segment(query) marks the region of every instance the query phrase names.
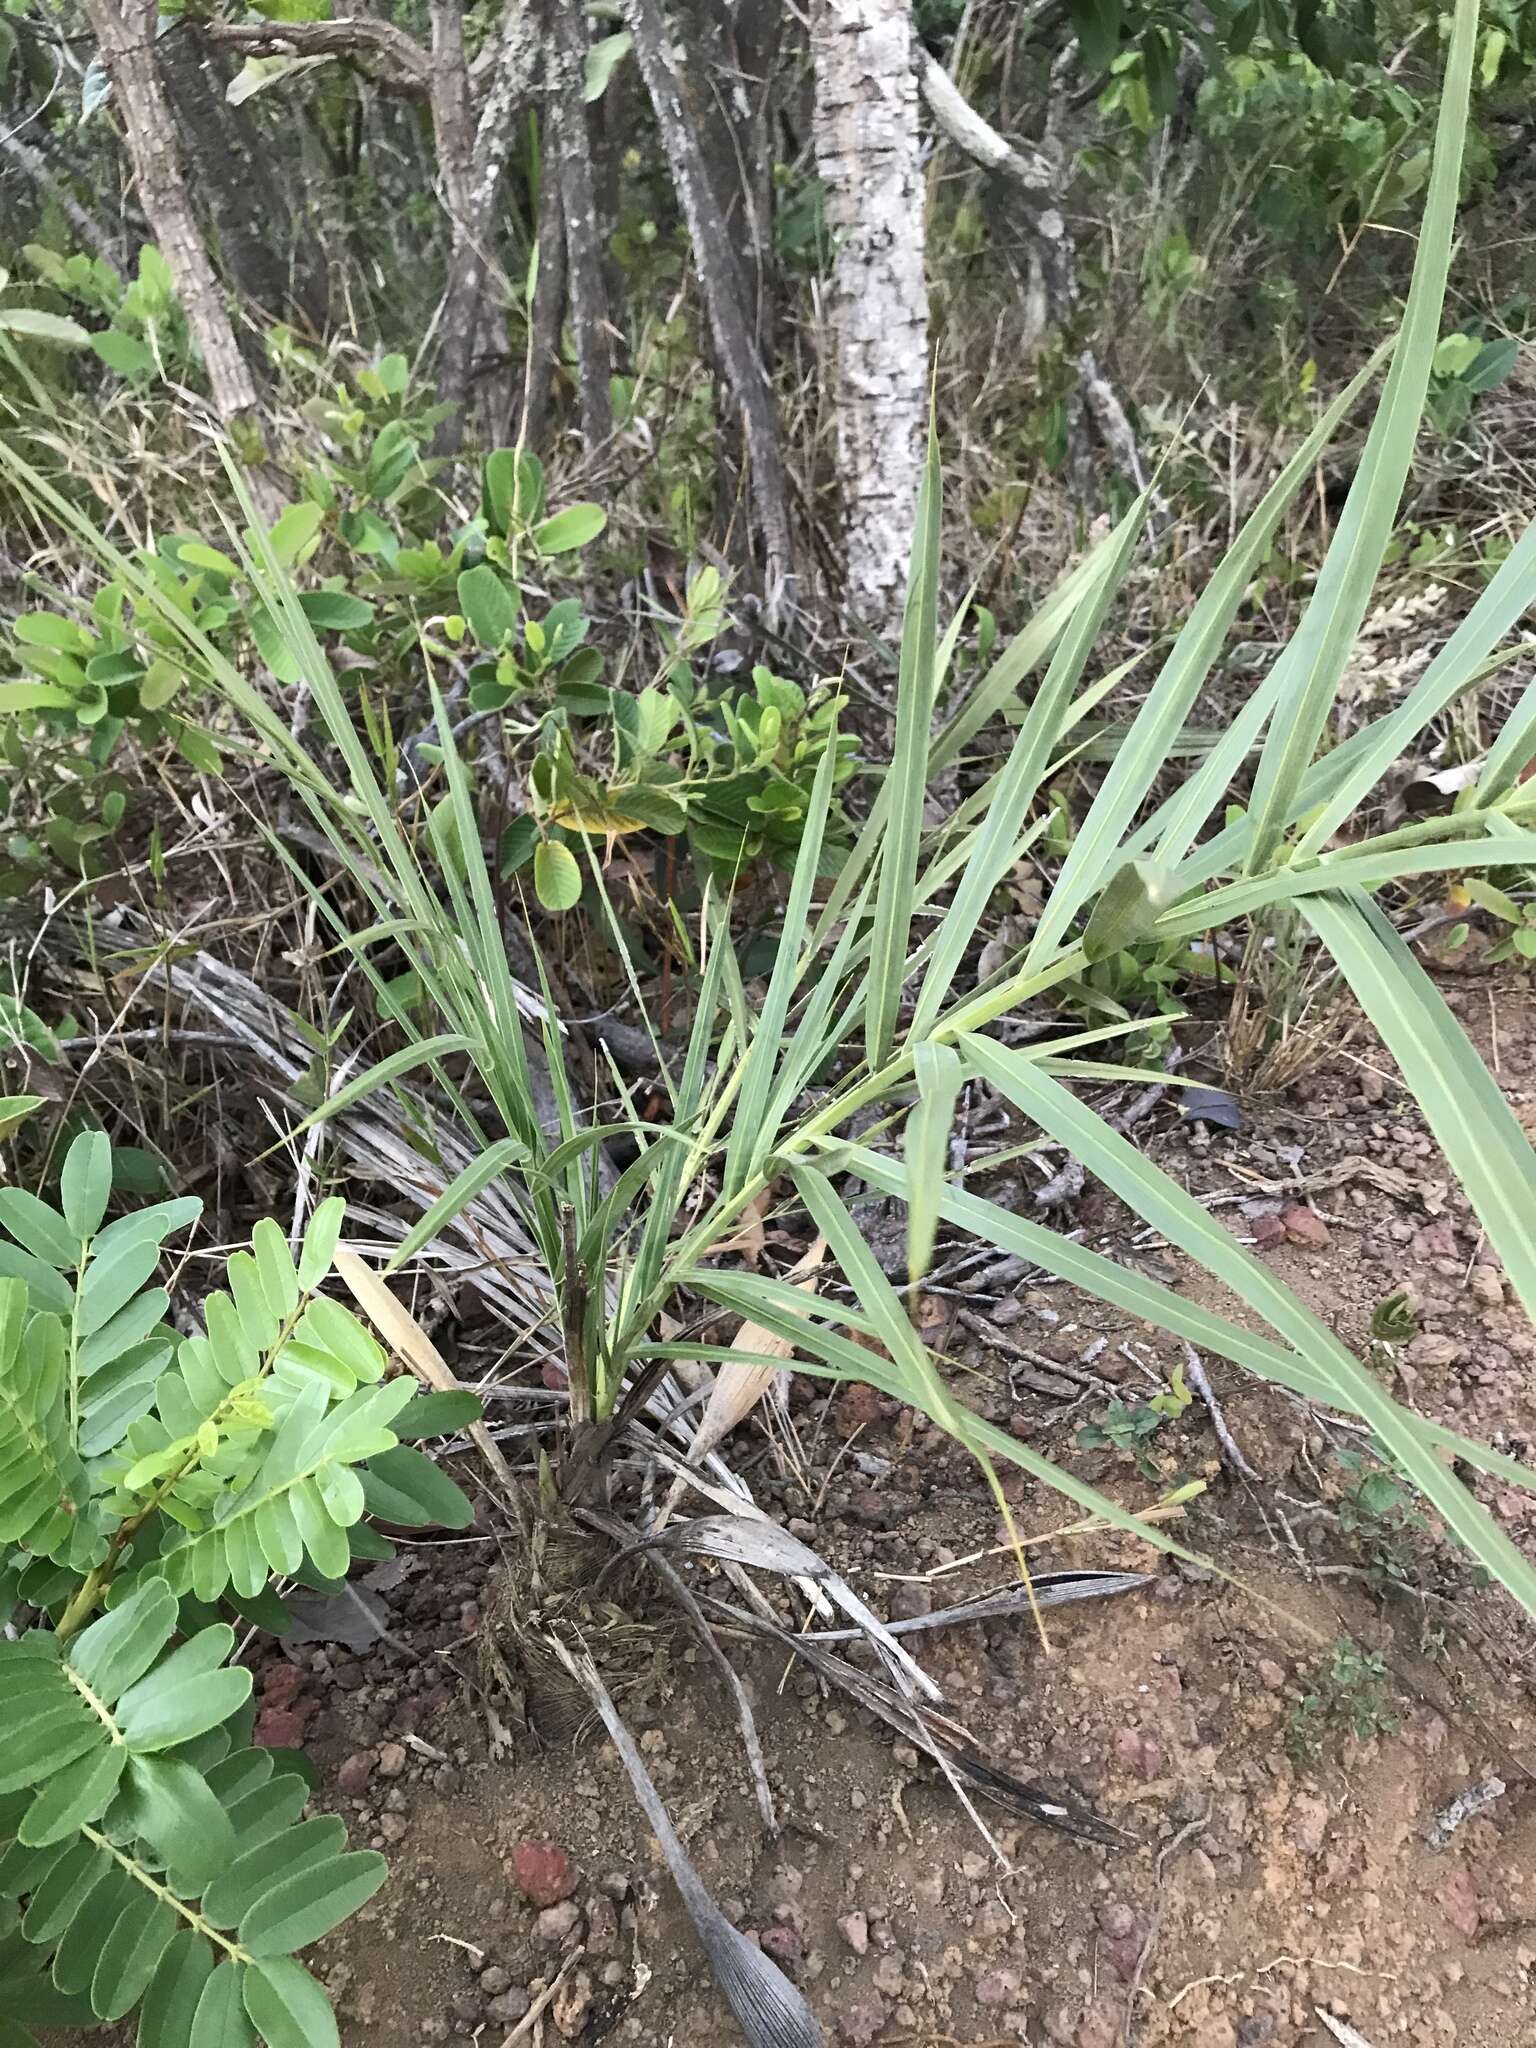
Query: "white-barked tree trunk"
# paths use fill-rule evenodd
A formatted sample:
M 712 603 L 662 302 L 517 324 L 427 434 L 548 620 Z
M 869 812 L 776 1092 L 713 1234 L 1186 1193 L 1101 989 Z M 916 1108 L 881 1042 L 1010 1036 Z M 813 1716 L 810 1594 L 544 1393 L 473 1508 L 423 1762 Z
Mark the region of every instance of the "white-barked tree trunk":
M 810 17 L 815 83 L 815 149 L 834 254 L 829 300 L 848 610 L 887 640 L 899 634 L 922 457 L 928 381 L 928 312 L 924 268 L 924 198 L 911 0 L 816 0 Z

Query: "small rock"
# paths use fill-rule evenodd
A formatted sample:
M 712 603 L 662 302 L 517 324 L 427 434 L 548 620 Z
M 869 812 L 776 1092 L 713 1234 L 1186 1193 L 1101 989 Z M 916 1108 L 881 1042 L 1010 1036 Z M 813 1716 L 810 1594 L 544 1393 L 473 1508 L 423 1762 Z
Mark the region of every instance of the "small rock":
M 764 1929 L 760 1937 L 760 1946 L 763 1952 L 782 1967 L 790 1969 L 800 1961 L 802 1954 L 801 1938 L 792 1925 L 776 1924 Z
M 582 1916 L 579 1909 L 572 1900 L 566 1899 L 539 1912 L 534 1923 L 534 1938 L 546 1946 L 560 1946 L 580 1928 Z
M 890 1609 L 891 1620 L 906 1621 L 922 1618 L 933 1612 L 933 1597 L 931 1589 L 923 1583 L 906 1582 L 899 1585 L 891 1600 Z
M 1441 1218 L 1415 1231 L 1411 1239 L 1411 1250 L 1415 1259 L 1428 1262 L 1438 1258 L 1456 1259 L 1459 1255 L 1456 1228 L 1450 1218 Z
M 862 1956 L 866 1954 L 869 1946 L 869 1927 L 867 1915 L 862 1911 L 853 1911 L 839 1919 L 837 1923 L 838 1929 L 847 1945 L 855 1955 Z
M 385 1813 L 379 1820 L 379 1831 L 386 1843 L 391 1845 L 398 1844 L 404 1837 L 408 1830 L 409 1822 L 404 1815 L 397 1813 Z
M 1484 1306 L 1497 1307 L 1503 1305 L 1504 1293 L 1502 1276 L 1497 1268 L 1487 1265 L 1478 1265 L 1473 1267 L 1468 1280 L 1468 1287 L 1474 1298 Z
M 1157 1776 L 1162 1762 L 1162 1749 L 1155 1739 L 1136 1729 L 1125 1728 L 1118 1731 L 1113 1739 L 1112 1750 L 1116 1763 L 1123 1769 L 1149 1782 Z
M 1257 1667 L 1257 1673 L 1261 1683 L 1270 1692 L 1280 1692 L 1286 1683 L 1286 1674 L 1283 1666 L 1274 1660 L 1266 1658 L 1261 1660 Z
M 1320 1248 L 1328 1245 L 1331 1241 L 1328 1226 L 1316 1212 L 1305 1204 L 1292 1204 L 1283 1209 L 1279 1218 L 1288 1241 L 1297 1244 Z
M 876 1389 L 866 1383 L 856 1382 L 847 1386 L 836 1400 L 834 1409 L 836 1424 L 844 1434 L 851 1434 L 856 1430 L 869 1428 L 878 1423 L 882 1416 L 881 1398 Z
M 882 1955 L 876 1962 L 873 1975 L 876 1989 L 891 1996 L 898 1996 L 902 1990 L 903 1968 L 901 1956 L 893 1952 Z
M 1100 2009 L 1086 2013 L 1076 2032 L 1074 2048 L 1118 2048 L 1120 2033 L 1119 2021 Z
M 350 1796 L 358 1796 L 364 1792 L 374 1774 L 375 1760 L 370 1752 L 359 1752 L 346 1758 L 338 1769 L 336 1782 L 340 1791 Z
M 498 2024 L 513 2024 L 525 2017 L 530 2008 L 531 2000 L 528 1993 L 520 1987 L 512 1986 L 492 1999 L 485 2008 L 487 2018 Z
M 839 2017 L 839 2030 L 844 2039 L 860 2048 L 865 2048 L 876 2040 L 886 2024 L 886 2002 L 877 1995 L 870 1994 L 856 2000 Z
M 398 1779 L 406 1768 L 408 1753 L 404 1745 L 396 1742 L 384 1744 L 379 1752 L 377 1766 L 379 1775 L 387 1779 Z
M 1378 1103 L 1384 1099 L 1388 1084 L 1385 1076 L 1372 1068 L 1366 1067 L 1361 1070 L 1360 1081 L 1360 1094 L 1368 1103 Z
M 1195 2037 L 1194 2048 L 1237 2048 L 1237 2032 L 1234 2023 L 1223 2014 L 1208 2019 L 1201 2025 Z
M 975 1980 L 974 1995 L 977 2004 L 984 2007 L 995 2008 L 1008 2005 L 1018 1993 L 1020 1980 L 1016 1971 L 992 1969 L 984 1972 Z
M 1410 1364 L 1421 1367 L 1442 1368 L 1458 1364 L 1465 1356 L 1464 1346 L 1454 1337 L 1446 1333 L 1424 1332 L 1412 1340 L 1406 1353 Z
M 612 1900 L 598 1892 L 590 1898 L 587 1905 L 587 1947 L 590 1954 L 598 1958 L 615 1955 L 621 1951 L 620 1924 L 617 1908 Z
M 1442 1911 L 1452 1928 L 1470 1942 L 1476 1940 L 1482 1920 L 1481 1907 L 1472 1878 L 1465 1866 L 1460 1866 L 1448 1876 L 1439 1894 Z
M 300 1748 L 303 1743 L 306 1726 L 316 1707 L 317 1702 L 305 1701 L 294 1707 L 263 1707 L 256 1719 L 252 1739 L 254 1746 L 272 1748 Z
M 586 1970 L 577 1970 L 560 1988 L 553 2002 L 553 2018 L 558 2032 L 567 2040 L 576 2040 L 585 2029 L 594 1999 L 592 1979 Z
M 511 1985 L 510 1975 L 503 1966 L 492 1964 L 481 1972 L 478 1980 L 481 1991 L 488 1997 L 495 1997 L 507 1991 Z
M 1310 1857 L 1320 1854 L 1324 1845 L 1330 1814 L 1326 1803 L 1318 1798 L 1303 1796 L 1295 1801 L 1288 1828 L 1291 1840 L 1302 1854 Z
M 974 1917 L 974 1931 L 978 1937 L 988 1939 L 999 1939 L 1009 1932 L 1014 1923 L 1007 1908 L 1000 1897 L 994 1896 L 982 1902 Z
M 570 1859 L 562 1848 L 549 1841 L 526 1839 L 516 1844 L 511 1854 L 511 1876 L 526 1899 L 538 1908 L 550 1908 L 569 1898 L 576 1888 L 577 1876 Z
M 275 1709 L 291 1706 L 302 1688 L 305 1674 L 300 1667 L 284 1660 L 270 1665 L 262 1678 L 261 1690 L 263 1706 Z

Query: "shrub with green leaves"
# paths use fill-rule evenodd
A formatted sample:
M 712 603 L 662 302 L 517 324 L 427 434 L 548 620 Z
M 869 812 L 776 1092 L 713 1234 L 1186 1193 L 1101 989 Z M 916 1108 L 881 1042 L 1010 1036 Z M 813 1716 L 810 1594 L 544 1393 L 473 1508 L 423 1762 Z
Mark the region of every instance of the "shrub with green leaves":
M 109 1141 L 94 1132 L 77 1137 L 63 1162 L 57 1207 L 18 1187 L 0 1191 L 0 1613 L 9 1625 L 0 1646 L 0 2010 L 5 2048 L 32 2041 L 27 2026 L 90 2026 L 138 2012 L 141 2048 L 244 2048 L 256 2035 L 271 2048 L 327 2048 L 339 2039 L 327 1997 L 296 1957 L 373 1895 L 387 1873 L 378 1854 L 348 1851 L 341 1820 L 302 1817 L 313 1783 L 302 1756 L 251 1746 L 254 1709 L 226 1610 L 276 1631 L 287 1624 L 279 1585 L 336 1586 L 356 1557 L 387 1557 L 390 1546 L 363 1519 L 372 1511 L 399 1525 L 464 1524 L 470 1503 L 411 1441 L 479 1415 L 472 1399 L 420 1394 L 412 1377 L 387 1377 L 387 1356 L 351 1311 L 318 1291 L 330 1269 L 344 1210 L 337 1197 L 317 1209 L 295 1259 L 276 1223 L 262 1222 L 203 1305 L 203 1328 L 181 1338 L 168 1325 L 169 1295 L 156 1278 L 165 1242 L 197 1220 L 196 1199 L 172 1200 L 105 1220 L 113 1180 Z
M 472 758 L 506 760 L 522 771 L 524 804 L 497 797 L 504 875 L 531 863 L 536 896 L 548 910 L 570 909 L 581 896 L 584 844 L 640 832 L 686 840 L 696 864 L 725 883 L 762 857 L 787 867 L 797 855 L 817 764 L 828 745 L 838 753 L 838 785 L 854 773 L 857 742 L 834 728 L 846 700 L 830 686 L 809 689 L 758 664 L 742 690 L 697 674 L 697 662 L 728 627 L 724 579 L 710 566 L 691 576 L 679 617 L 654 619 L 655 679 L 638 690 L 604 676 L 611 658 L 593 643 L 593 618 L 570 588 L 579 556 L 605 533 L 606 513 L 589 501 L 549 509 L 544 467 L 528 450 L 499 448 L 483 458 L 477 516 L 450 525 L 425 441 L 437 412 L 412 403 L 403 357 L 388 357 L 308 409 L 338 452 L 308 464 L 302 494 L 266 536 L 277 562 L 301 581 L 296 598 L 308 626 L 330 646 L 366 722 L 395 737 L 403 802 L 436 801 L 443 745 L 429 703 L 429 679 L 440 680 L 452 720 L 476 731 L 464 743 Z M 168 747 L 200 773 L 221 773 L 221 747 L 197 716 L 211 708 L 180 648 L 184 623 L 238 666 L 260 665 L 285 687 L 299 684 L 304 665 L 222 529 L 214 536 L 175 530 L 132 557 L 134 576 L 112 578 L 84 614 L 63 604 L 25 610 L 8 627 L 13 676 L 0 682 L 0 797 L 11 827 L 0 872 L 0 897 L 21 895 L 55 865 L 75 875 L 99 876 L 136 792 L 131 752 Z M 836 867 L 837 831 L 825 837 L 825 866 Z

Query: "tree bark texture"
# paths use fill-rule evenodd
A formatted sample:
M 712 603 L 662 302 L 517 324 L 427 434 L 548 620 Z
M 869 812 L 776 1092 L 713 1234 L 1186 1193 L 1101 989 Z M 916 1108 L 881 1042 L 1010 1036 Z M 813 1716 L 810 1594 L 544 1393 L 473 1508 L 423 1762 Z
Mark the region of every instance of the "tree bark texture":
M 669 169 L 688 230 L 716 354 L 741 420 L 749 470 L 749 490 L 762 558 L 767 611 L 772 619 L 793 594 L 793 562 L 781 425 L 777 405 L 738 290 L 739 266 L 731 259 L 725 214 L 707 173 L 702 148 L 681 90 L 678 66 L 661 0 L 623 0 L 624 19 L 633 37 L 635 56 L 656 116 Z
M 810 19 L 815 82 L 814 141 L 834 255 L 828 307 L 835 360 L 833 382 L 847 574 L 846 607 L 887 640 L 899 636 L 923 453 L 928 381 L 928 312 L 924 270 L 924 193 L 910 0 L 815 0 Z
M 454 408 L 438 430 L 435 453 L 454 454 L 462 443 L 479 339 L 486 324 L 488 288 L 494 263 L 496 205 L 513 140 L 518 110 L 532 89 L 540 49 L 536 11 L 523 0 L 508 0 L 493 42 L 488 84 L 477 119 L 473 110 L 473 70 L 463 62 L 462 0 L 433 0 L 433 114 L 440 160 L 446 136 L 448 161 L 442 163 L 444 190 L 453 225 L 447 280 L 438 318 L 439 338 L 438 388 L 440 397 Z M 457 27 L 441 17 L 451 11 L 458 16 Z
M 232 284 L 247 300 L 274 317 L 285 317 L 295 308 L 317 330 L 326 324 L 325 294 L 311 265 L 296 259 L 294 224 L 286 186 L 247 107 L 227 104 L 228 72 L 197 20 L 187 16 L 157 42 L 156 52 L 199 199 L 217 237 L 219 251 Z
M 583 444 L 589 456 L 605 445 L 612 435 L 610 322 L 603 251 L 583 86 L 588 37 L 584 0 L 552 0 L 552 75 L 546 103 L 556 147 L 566 242 L 568 294 L 577 363 L 578 404 Z
M 522 434 L 527 445 L 537 451 L 546 446 L 553 416 L 554 383 L 559 364 L 565 312 L 567 276 L 565 228 L 558 151 L 552 137 L 546 141 L 542 157 L 538 223 L 538 264 L 530 326 L 523 411 Z
M 141 201 L 157 244 L 170 269 L 192 335 L 203 358 L 214 411 L 226 430 L 237 429 L 257 412 L 258 396 L 252 373 L 240 349 L 211 260 L 195 220 L 177 148 L 174 123 L 155 57 L 156 0 L 90 0 L 90 13 L 101 57 L 110 76 Z M 260 468 L 252 475 L 253 488 L 262 517 L 275 516 L 281 500 Z
M 689 58 L 684 80 L 708 175 L 726 223 L 728 255 L 738 268 L 737 287 L 756 345 L 765 362 L 771 361 L 773 295 L 771 98 L 785 15 L 779 0 L 677 0 L 677 21 Z

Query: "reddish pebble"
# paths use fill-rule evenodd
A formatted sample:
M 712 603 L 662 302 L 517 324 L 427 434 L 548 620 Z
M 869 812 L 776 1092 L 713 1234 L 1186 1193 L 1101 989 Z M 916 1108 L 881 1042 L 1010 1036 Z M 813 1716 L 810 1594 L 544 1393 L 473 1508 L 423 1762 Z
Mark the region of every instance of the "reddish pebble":
M 291 1706 L 303 1686 L 305 1674 L 300 1668 L 285 1661 L 270 1665 L 263 1677 L 261 1689 L 263 1704 L 275 1710 Z
M 1162 1760 L 1161 1746 L 1152 1738 L 1134 1729 L 1122 1729 L 1114 1736 L 1112 1748 L 1116 1763 L 1123 1769 L 1149 1782 L 1157 1776 Z
M 1280 1218 L 1287 1240 L 1293 1243 L 1321 1248 L 1330 1244 L 1330 1233 L 1327 1225 L 1315 1211 L 1304 1204 L 1293 1204 L 1282 1211 Z
M 761 1950 L 782 1967 L 791 1967 L 800 1960 L 802 1952 L 801 1938 L 791 1925 L 773 1925 L 764 1929 L 760 1937 Z
M 257 1746 L 271 1748 L 297 1748 L 302 1746 L 306 1725 L 315 1709 L 315 1702 L 303 1702 L 297 1707 L 264 1707 L 258 1715 L 253 1732 L 253 1743 Z
M 365 1791 L 374 1774 L 375 1760 L 370 1752 L 360 1752 L 346 1758 L 339 1768 L 336 1781 L 340 1791 L 350 1796 L 358 1796 Z
M 882 1419 L 882 1399 L 875 1388 L 865 1383 L 853 1383 L 846 1387 L 835 1403 L 835 1418 L 837 1426 L 843 1433 L 851 1435 L 855 1430 L 872 1428 Z
M 1440 1892 L 1440 1901 L 1445 1917 L 1451 1926 L 1468 1941 L 1476 1940 L 1481 1924 L 1481 1908 L 1471 1876 L 1464 1866 L 1452 1871 Z
M 553 1842 L 528 1839 L 517 1844 L 511 1854 L 511 1876 L 524 1897 L 535 1906 L 542 1909 L 553 1906 L 570 1897 L 577 1885 L 576 1872 L 566 1852 Z

